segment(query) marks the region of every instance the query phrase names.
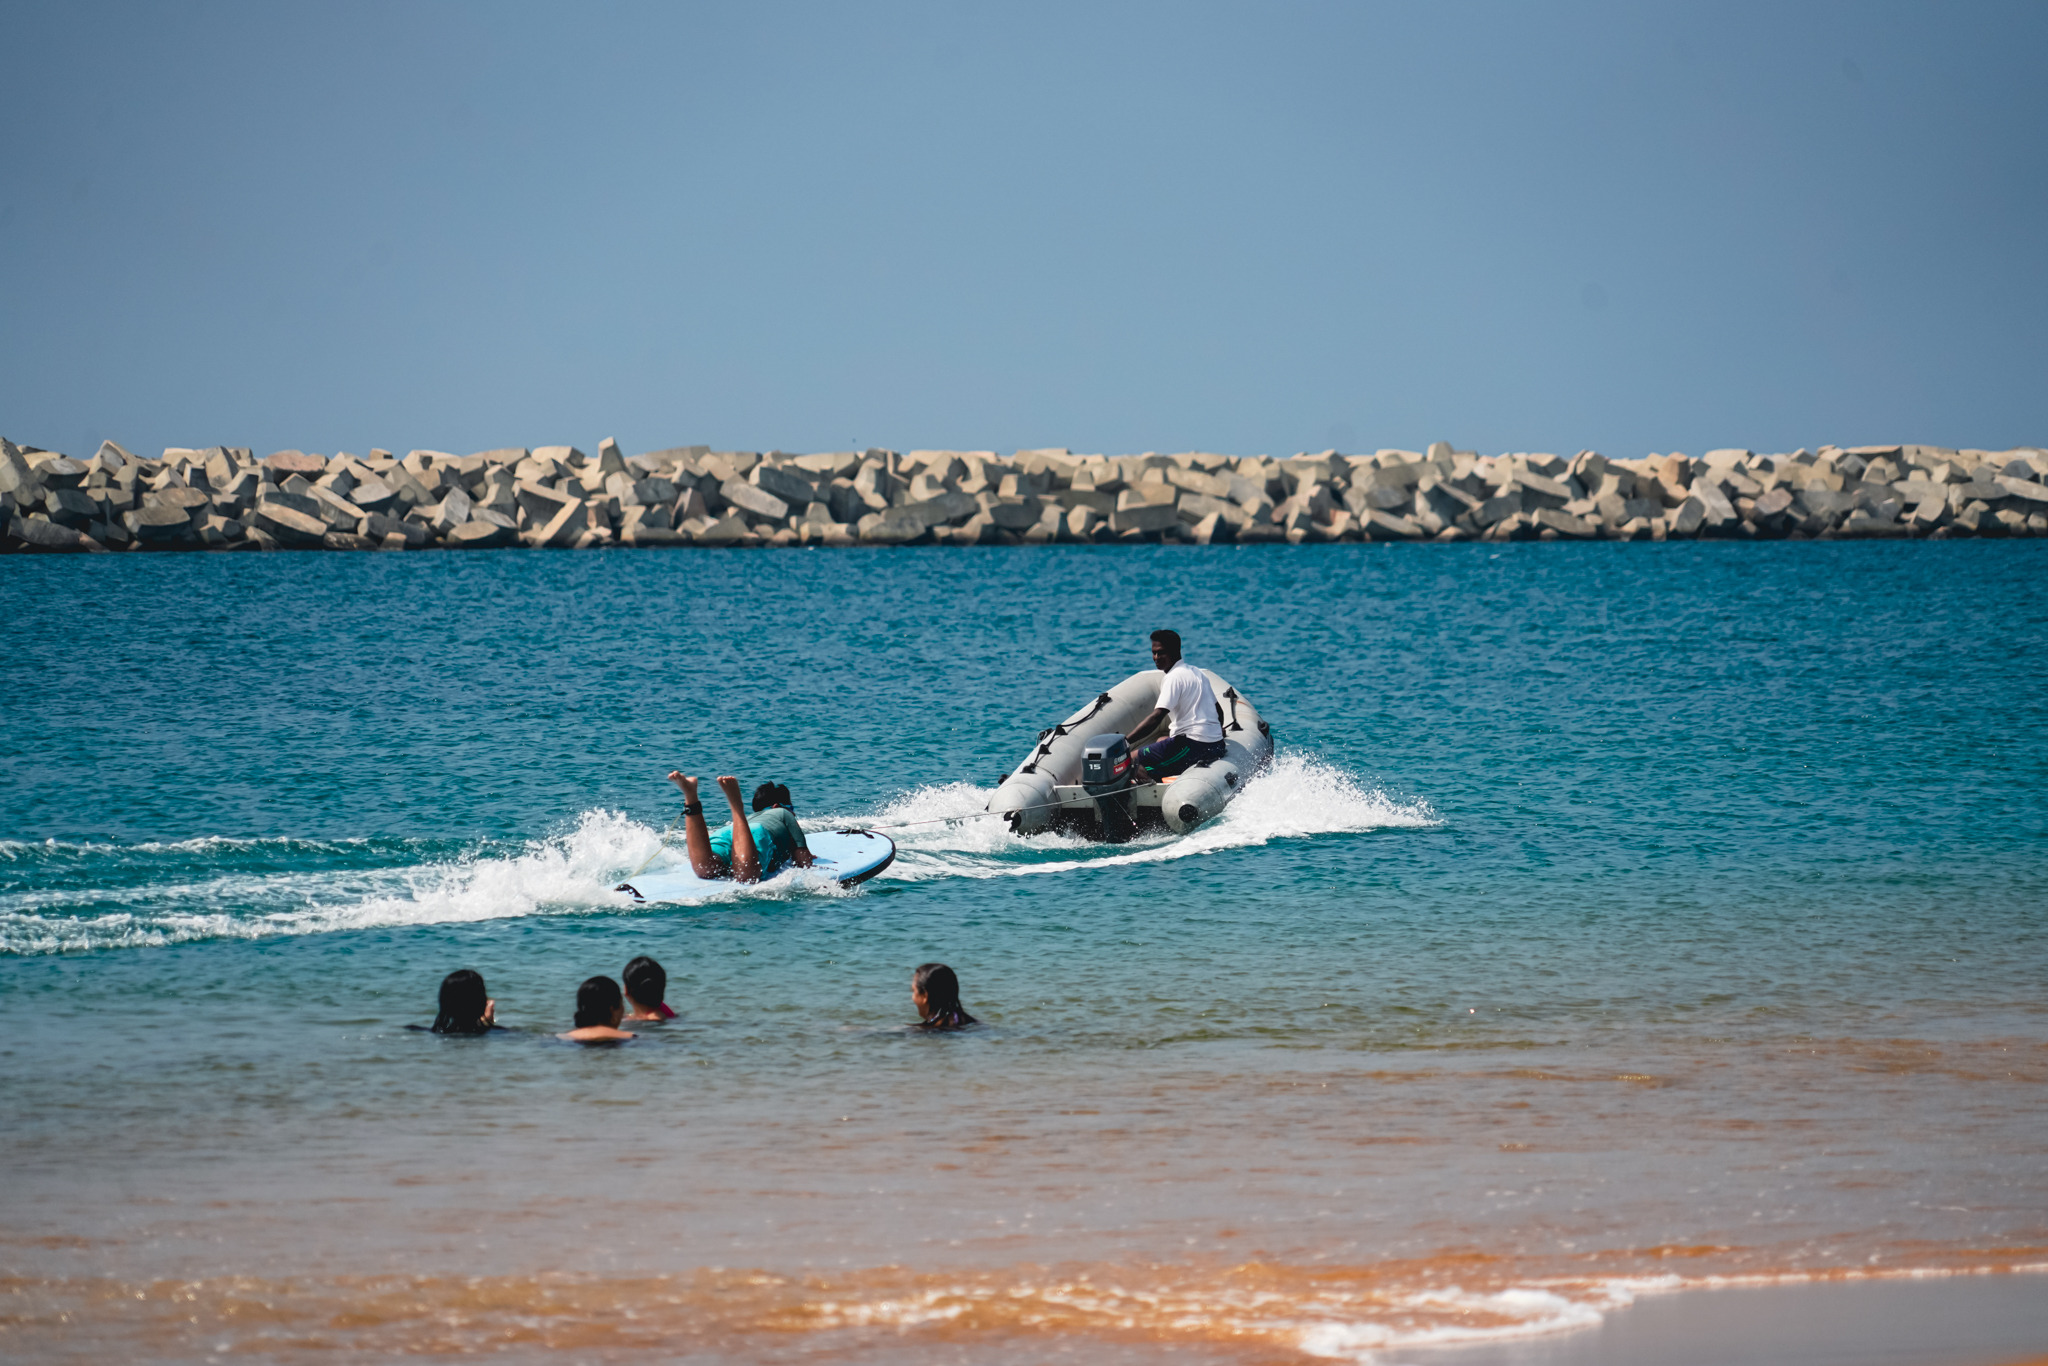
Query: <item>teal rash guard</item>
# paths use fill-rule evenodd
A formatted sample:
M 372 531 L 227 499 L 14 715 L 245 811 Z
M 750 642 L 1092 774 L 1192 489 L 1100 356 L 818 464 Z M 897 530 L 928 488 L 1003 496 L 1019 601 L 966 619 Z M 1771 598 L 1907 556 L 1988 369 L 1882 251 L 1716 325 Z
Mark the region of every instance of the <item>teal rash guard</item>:
M 786 807 L 775 807 L 752 815 L 747 822 L 760 856 L 761 876 L 765 878 L 789 864 L 798 850 L 808 850 L 800 825 L 793 812 Z M 728 825 L 710 834 L 709 841 L 712 852 L 730 867 L 732 857 L 733 827 Z

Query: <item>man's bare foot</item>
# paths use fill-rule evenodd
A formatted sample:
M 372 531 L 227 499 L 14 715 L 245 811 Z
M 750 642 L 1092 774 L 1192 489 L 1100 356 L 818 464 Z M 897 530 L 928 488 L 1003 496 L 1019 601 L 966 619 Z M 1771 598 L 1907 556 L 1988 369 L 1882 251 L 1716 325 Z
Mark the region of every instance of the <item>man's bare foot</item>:
M 669 772 L 668 779 L 676 784 L 683 793 L 688 804 L 695 804 L 698 800 L 698 779 L 683 774 L 678 770 Z
M 717 785 L 735 811 L 743 811 L 743 806 L 740 785 L 736 776 L 722 775 L 717 778 Z

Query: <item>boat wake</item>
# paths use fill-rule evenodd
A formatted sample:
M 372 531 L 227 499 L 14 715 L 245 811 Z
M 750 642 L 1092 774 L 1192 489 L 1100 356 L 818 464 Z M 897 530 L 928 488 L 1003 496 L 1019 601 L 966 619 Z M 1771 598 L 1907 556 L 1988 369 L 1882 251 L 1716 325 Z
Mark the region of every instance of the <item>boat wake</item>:
M 664 832 L 619 812 L 595 808 L 562 832 L 529 841 L 328 840 L 203 838 L 170 843 L 0 842 L 0 955 L 30 955 L 482 921 L 541 915 L 637 913 L 617 883 L 652 858 L 663 858 Z M 962 783 L 919 788 L 868 814 L 838 814 L 807 819 L 810 829 L 863 825 L 889 833 L 900 846 L 896 863 L 868 886 L 1038 874 L 1189 858 L 1291 838 L 1439 824 L 1427 802 L 1400 802 L 1315 758 L 1281 754 L 1218 818 L 1183 838 L 1156 833 L 1124 846 L 1107 846 L 1053 834 L 1020 839 L 984 811 L 990 790 Z M 706 905 L 860 894 L 828 879 L 794 870 L 756 886 L 738 886 Z
M 1432 828 L 1442 821 L 1426 801 L 1400 801 L 1326 762 L 1300 753 L 1282 753 L 1216 818 L 1182 837 L 1157 829 L 1119 847 L 1061 834 L 1013 835 L 1002 820 L 990 818 L 984 809 L 992 790 L 959 783 L 922 787 L 888 804 L 872 818 L 874 827 L 896 838 L 900 855 L 887 877 L 904 882 L 950 877 L 994 878 L 1169 861 L 1264 845 L 1275 840 L 1396 828 Z
M 211 939 L 250 939 L 412 925 L 470 922 L 554 912 L 617 909 L 616 874 L 656 851 L 660 833 L 615 811 L 585 811 L 573 828 L 555 836 L 521 843 L 376 839 L 332 841 L 204 838 L 168 843 L 0 842 L 0 954 L 25 955 L 164 945 Z

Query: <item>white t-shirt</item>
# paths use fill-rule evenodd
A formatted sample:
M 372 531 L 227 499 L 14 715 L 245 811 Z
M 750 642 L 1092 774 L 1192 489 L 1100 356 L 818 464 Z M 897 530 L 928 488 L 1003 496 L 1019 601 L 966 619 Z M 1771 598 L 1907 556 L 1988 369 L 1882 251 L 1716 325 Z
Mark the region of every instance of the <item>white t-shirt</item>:
M 1217 700 L 1206 675 L 1183 659 L 1175 662 L 1163 679 L 1157 706 L 1167 710 L 1170 717 L 1169 736 L 1184 736 L 1192 741 L 1210 743 L 1222 741 L 1223 733 L 1218 717 Z

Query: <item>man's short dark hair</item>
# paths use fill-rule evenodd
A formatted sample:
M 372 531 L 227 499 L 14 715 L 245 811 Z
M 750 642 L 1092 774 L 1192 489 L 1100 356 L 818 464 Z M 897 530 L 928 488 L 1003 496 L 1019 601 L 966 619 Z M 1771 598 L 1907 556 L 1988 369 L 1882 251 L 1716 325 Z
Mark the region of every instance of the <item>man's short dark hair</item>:
M 1177 657 L 1181 652 L 1181 639 L 1177 632 L 1169 629 L 1160 629 L 1152 632 L 1150 638 L 1153 643 L 1158 644 L 1162 643 L 1170 647 Z
M 779 806 L 784 807 L 793 807 L 790 791 L 786 786 L 771 782 L 760 784 L 753 795 L 752 808 L 757 813 Z

